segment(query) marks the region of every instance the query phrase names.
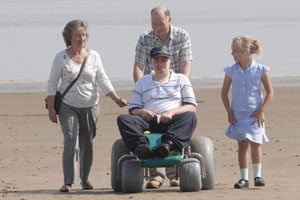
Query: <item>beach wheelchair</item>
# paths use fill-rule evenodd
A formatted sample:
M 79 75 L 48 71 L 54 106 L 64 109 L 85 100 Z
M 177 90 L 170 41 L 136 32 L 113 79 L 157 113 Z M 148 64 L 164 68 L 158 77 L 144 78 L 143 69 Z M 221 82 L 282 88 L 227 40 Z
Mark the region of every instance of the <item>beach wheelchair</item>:
M 149 168 L 156 167 L 161 167 L 176 166 L 176 177 L 179 177 L 180 185 L 180 190 L 183 192 L 194 191 L 198 191 L 202 189 L 210 190 L 214 188 L 215 175 L 214 170 L 214 146 L 212 142 L 208 137 L 197 136 L 180 152 L 170 152 L 169 156 L 164 158 L 153 158 L 142 160 L 138 159 L 132 152 L 131 153 L 122 139 L 116 140 L 112 147 L 111 158 L 111 186 L 115 192 L 134 193 L 143 192 L 144 178 L 149 181 Z M 149 145 L 151 149 L 157 148 L 161 143 L 161 138 L 162 134 L 145 132 L 144 134 L 148 137 L 150 143 Z

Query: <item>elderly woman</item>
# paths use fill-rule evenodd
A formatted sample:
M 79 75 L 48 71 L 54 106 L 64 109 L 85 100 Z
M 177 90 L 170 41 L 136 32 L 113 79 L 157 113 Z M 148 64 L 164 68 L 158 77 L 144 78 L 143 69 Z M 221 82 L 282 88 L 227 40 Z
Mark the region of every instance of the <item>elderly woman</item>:
M 110 97 L 113 101 L 121 107 L 126 106 L 128 102 L 118 96 L 105 72 L 99 55 L 96 51 L 85 48 L 88 37 L 88 27 L 86 22 L 79 20 L 73 20 L 66 25 L 63 31 L 63 37 L 67 47 L 68 48 L 57 53 L 54 59 L 48 82 L 47 92 L 47 96 L 49 104 L 48 109 L 49 118 L 53 123 L 57 123 L 57 114 L 54 108 L 55 95 L 58 88 L 62 94 L 72 81 L 78 76 L 83 60 L 87 56 L 86 62 L 78 79 L 64 97 L 61 104 L 58 115 L 64 137 L 64 149 L 62 158 L 64 178 L 64 184 L 60 189 L 61 192 L 70 192 L 75 179 L 75 156 L 77 139 L 78 137 L 79 151 L 80 171 L 81 185 L 83 190 L 94 189 L 88 179 L 93 159 L 93 139 L 96 133 L 96 123 L 98 118 L 99 108 L 99 98 L 98 87 L 102 89 L 105 95 Z

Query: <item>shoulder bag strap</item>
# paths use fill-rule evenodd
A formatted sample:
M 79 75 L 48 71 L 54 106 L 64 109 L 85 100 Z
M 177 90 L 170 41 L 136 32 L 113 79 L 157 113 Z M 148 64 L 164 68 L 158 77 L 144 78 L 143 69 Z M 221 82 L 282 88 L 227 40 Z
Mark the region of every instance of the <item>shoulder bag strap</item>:
M 82 72 L 85 65 L 87 59 L 89 55 L 89 51 L 87 48 L 85 56 L 83 61 L 78 75 L 77 76 L 70 84 L 66 89 L 61 96 L 60 100 L 62 100 L 67 93 L 74 84 L 79 78 Z

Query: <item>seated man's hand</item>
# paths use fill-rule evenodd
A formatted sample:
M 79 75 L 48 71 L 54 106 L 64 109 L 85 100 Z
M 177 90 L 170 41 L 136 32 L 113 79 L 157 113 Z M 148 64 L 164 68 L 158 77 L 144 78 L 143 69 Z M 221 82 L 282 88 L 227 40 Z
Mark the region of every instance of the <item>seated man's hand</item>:
M 136 111 L 134 112 L 139 115 L 146 121 L 151 121 L 156 115 L 153 111 L 144 109 L 139 109 Z
M 165 112 L 160 115 L 160 117 L 159 122 L 162 123 L 167 123 L 171 120 L 173 116 L 173 112 L 170 110 L 169 110 Z

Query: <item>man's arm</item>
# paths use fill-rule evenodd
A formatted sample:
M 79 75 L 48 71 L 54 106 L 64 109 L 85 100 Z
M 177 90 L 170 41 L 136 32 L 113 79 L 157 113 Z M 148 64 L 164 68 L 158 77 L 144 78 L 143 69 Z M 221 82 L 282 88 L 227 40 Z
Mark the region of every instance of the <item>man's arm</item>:
M 134 82 L 138 82 L 136 81 L 143 76 L 143 72 L 144 66 L 143 64 L 139 62 L 135 62 L 134 66 L 133 75 Z
M 172 117 L 173 116 L 185 113 L 186 112 L 196 112 L 196 108 L 195 105 L 189 103 L 185 103 L 187 104 L 183 104 L 182 106 L 166 111 L 167 112 L 172 113 Z
M 155 112 L 151 110 L 147 110 L 142 108 L 137 108 L 133 109 L 129 112 L 133 115 L 137 115 L 141 117 L 146 121 L 151 121 L 156 115 L 156 113 Z
M 160 120 L 160 122 L 165 123 L 169 122 L 173 117 L 173 116 L 185 113 L 186 112 L 192 112 L 196 113 L 196 109 L 195 105 L 191 104 L 185 104 L 181 106 L 170 110 L 168 110 L 163 113 L 159 116 Z
M 185 60 L 181 62 L 180 65 L 180 73 L 185 74 L 190 80 L 191 70 L 191 61 L 189 60 Z

